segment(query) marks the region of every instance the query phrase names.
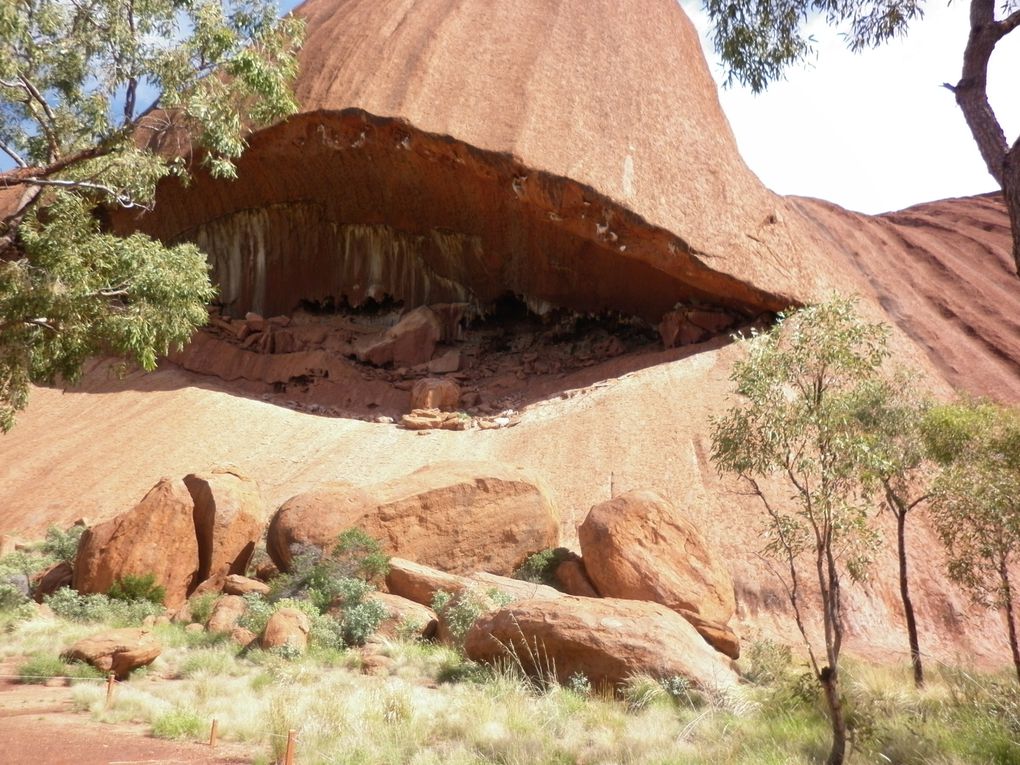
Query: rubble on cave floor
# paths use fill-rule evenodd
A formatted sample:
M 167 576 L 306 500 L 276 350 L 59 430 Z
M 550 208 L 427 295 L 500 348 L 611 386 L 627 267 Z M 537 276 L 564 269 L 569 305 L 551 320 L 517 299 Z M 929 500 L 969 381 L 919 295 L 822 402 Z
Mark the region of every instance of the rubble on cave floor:
M 551 311 L 542 317 L 530 311 L 522 301 L 507 296 L 484 315 L 467 303 L 423 306 L 408 310 L 389 302 L 353 309 L 345 305 L 305 305 L 290 315 L 265 317 L 250 312 L 244 319 L 230 319 L 217 310 L 191 346 L 171 359 L 192 371 L 242 383 L 241 391 L 271 402 L 315 414 L 397 422 L 413 429 L 438 429 L 497 428 L 515 425 L 520 408 L 556 388 L 556 381 L 620 357 L 702 342 L 727 332 L 745 319 L 724 311 L 702 307 L 677 307 L 656 328 L 638 319 L 616 315 L 586 316 L 566 311 Z M 423 412 L 459 412 L 458 419 Z M 447 386 L 437 400 L 435 380 Z

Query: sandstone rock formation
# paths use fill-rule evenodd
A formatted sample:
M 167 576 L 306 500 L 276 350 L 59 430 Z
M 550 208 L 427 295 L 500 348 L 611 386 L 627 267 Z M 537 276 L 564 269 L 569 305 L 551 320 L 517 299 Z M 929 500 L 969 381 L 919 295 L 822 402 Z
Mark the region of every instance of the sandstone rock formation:
M 307 648 L 310 623 L 307 615 L 302 611 L 292 608 L 281 608 L 271 616 L 260 638 L 260 646 L 266 650 L 288 646 L 301 652 Z
M 359 360 L 379 366 L 393 364 L 399 366 L 415 366 L 429 361 L 442 334 L 442 327 L 438 318 L 427 306 L 421 306 L 401 318 L 399 322 L 382 333 L 380 337 L 367 337 L 362 345 L 356 350 Z
M 577 596 L 586 597 L 601 597 L 589 577 L 582 561 L 569 559 L 559 563 L 555 569 L 554 576 L 557 584 L 566 593 Z
M 736 675 L 726 662 L 703 641 L 691 625 L 676 613 L 658 604 L 618 599 L 590 599 L 564 595 L 554 600 L 542 599 L 518 601 L 496 611 L 482 615 L 466 635 L 464 648 L 468 657 L 478 661 L 506 660 L 510 648 L 526 673 L 540 675 L 553 671 L 561 683 L 575 673 L 583 673 L 595 687 L 619 687 L 630 675 L 642 673 L 664 678 L 680 676 L 702 687 L 711 688 L 728 687 L 736 682 Z
M 472 462 L 438 462 L 400 479 L 364 488 L 329 486 L 293 497 L 280 507 L 270 524 L 267 539 L 267 551 L 282 571 L 290 566 L 292 544 L 309 544 L 329 549 L 342 531 L 358 527 L 380 542 L 385 552 L 458 574 L 480 570 L 509 575 L 529 554 L 558 544 L 558 515 L 541 483 L 528 472 L 500 464 Z
M 879 216 L 862 216 L 817 200 L 778 197 L 764 190 L 739 157 L 693 31 L 675 1 L 651 0 L 641 14 L 610 0 L 492 4 L 478 0 L 401 3 L 396 0 L 314 0 L 299 11 L 310 23 L 299 90 L 303 114 L 252 137 L 235 184 L 200 176 L 189 191 L 164 183 L 153 215 L 116 219 L 121 231 L 139 226 L 168 240 L 195 239 L 210 253 L 232 328 L 252 309 L 264 316 L 290 312 L 302 301 L 368 306 L 390 298 L 405 311 L 428 304 L 443 323 L 443 342 L 456 341 L 459 327 L 510 293 L 546 317 L 558 306 L 582 312 L 610 309 L 657 326 L 666 314 L 719 309 L 735 318 L 823 297 L 833 290 L 859 293 L 867 316 L 892 323 L 895 355 L 939 396 L 956 389 L 1020 402 L 1020 294 L 1010 267 L 1008 223 L 999 194 L 937 202 Z M 758 563 L 760 508 L 717 476 L 709 458 L 710 418 L 728 407 L 729 373 L 741 355 L 723 339 L 654 353 L 600 359 L 587 368 L 552 369 L 548 379 L 521 387 L 520 426 L 491 432 L 418 434 L 362 422 L 317 417 L 259 402 L 264 386 L 295 387 L 315 371 L 344 406 L 405 411 L 409 392 L 335 359 L 352 348 L 303 350 L 301 328 L 289 327 L 297 350 L 268 357 L 200 333 L 176 366 L 115 381 L 95 367 L 76 391 L 36 390 L 16 429 L 0 440 L 5 476 L 0 488 L 0 530 L 27 538 L 84 513 L 102 519 L 135 502 L 160 474 L 183 475 L 199 466 L 240 459 L 247 473 L 260 476 L 272 506 L 338 475 L 384 482 L 438 459 L 486 459 L 523 466 L 546 479 L 562 516 L 563 541 L 573 542 L 579 510 L 601 503 L 618 488 L 657 487 L 689 512 L 734 576 L 738 624 L 799 642 L 781 591 Z M 911 558 L 925 650 L 950 660 L 962 653 L 994 667 L 1008 654 L 997 617 L 973 610 L 947 579 L 937 555 Z M 894 561 L 880 559 L 869 590 L 847 589 L 848 649 L 882 661 L 904 646 Z M 267 319 L 265 328 L 238 341 L 276 348 L 280 328 Z M 937 541 L 921 522 L 916 529 L 919 549 L 937 549 Z M 455 301 L 461 308 L 440 312 L 436 301 Z
M 162 647 L 156 637 L 147 629 L 125 628 L 106 631 L 83 639 L 77 642 L 63 653 L 62 657 L 69 661 L 80 661 L 88 663 L 104 672 L 113 672 L 118 680 L 125 680 L 132 670 L 150 664 L 160 655 Z
M 221 468 L 207 474 L 190 474 L 183 479 L 194 501 L 194 523 L 199 549 L 198 577 L 201 582 L 209 578 L 219 581 L 232 574 L 243 574 L 266 523 L 264 504 L 258 486 L 254 480 Z
M 133 509 L 87 530 L 81 538 L 74 566 L 74 587 L 81 593 L 104 593 L 118 580 L 127 575 L 142 576 L 152 574 L 156 582 L 166 589 L 165 604 L 170 608 L 177 608 L 185 601 L 192 588 L 198 584 L 199 550 L 193 518 L 195 505 L 184 481 L 164 479 L 151 489 Z
M 661 496 L 652 491 L 631 491 L 593 507 L 579 528 L 578 533 L 585 569 L 598 592 L 605 597 L 624 598 L 661 603 L 688 619 L 711 644 L 733 658 L 739 656 L 739 641 L 726 626 L 735 613 L 735 599 L 732 578 L 720 559 L 707 545 L 698 529 Z

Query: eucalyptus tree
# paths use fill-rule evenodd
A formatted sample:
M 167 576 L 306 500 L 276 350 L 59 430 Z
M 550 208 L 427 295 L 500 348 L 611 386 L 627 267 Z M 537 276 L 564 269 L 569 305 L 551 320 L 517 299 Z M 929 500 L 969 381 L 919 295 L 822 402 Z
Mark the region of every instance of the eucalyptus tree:
M 102 226 L 106 207 L 151 209 L 157 183 L 172 175 L 184 181 L 198 163 L 219 177 L 231 177 L 249 129 L 280 119 L 297 108 L 289 85 L 295 75 L 302 24 L 291 16 L 280 19 L 272 0 L 7 0 L 0 5 L 0 154 L 4 155 L 0 177 L 0 429 L 7 431 L 26 402 L 29 382 L 74 381 L 80 374 L 84 360 L 99 353 L 126 356 L 150 370 L 171 345 L 183 343 L 207 317 L 205 307 L 213 294 L 204 255 L 191 245 L 168 246 L 141 235 L 117 236 Z
M 856 415 L 887 358 L 887 327 L 861 320 L 853 300 L 838 299 L 781 316 L 773 330 L 744 340 L 747 357 L 736 364 L 731 377 L 741 400 L 714 424 L 712 456 L 719 472 L 737 475 L 760 501 L 765 517 L 766 556 L 782 580 L 814 672 L 822 688 L 830 716 L 833 739 L 828 764 L 843 763 L 847 747 L 847 725 L 840 684 L 840 661 L 845 631 L 842 589 L 845 581 L 864 580 L 877 538 L 869 522 L 869 504 L 864 495 L 864 475 L 870 467 L 869 440 Z M 818 602 L 824 640 L 819 647 L 806 622 Z M 804 590 L 811 578 L 820 596 L 817 601 Z M 769 488 L 765 478 L 777 480 L 785 489 Z
M 977 604 L 1000 609 L 1004 611 L 1008 641 L 1017 675 L 1020 681 L 1020 650 L 1016 624 L 1015 566 L 1020 558 L 1020 410 L 986 402 L 972 402 L 935 407 L 925 420 L 925 433 L 928 449 L 945 467 L 933 485 L 932 512 L 937 530 L 946 548 L 949 576 L 965 588 Z

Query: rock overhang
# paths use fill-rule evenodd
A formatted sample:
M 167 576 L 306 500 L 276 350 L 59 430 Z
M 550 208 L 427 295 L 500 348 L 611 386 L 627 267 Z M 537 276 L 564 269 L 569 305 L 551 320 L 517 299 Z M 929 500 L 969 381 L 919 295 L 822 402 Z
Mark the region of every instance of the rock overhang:
M 584 183 L 531 167 L 512 154 L 480 149 L 454 137 L 421 131 L 403 119 L 381 117 L 354 108 L 303 113 L 253 135 L 235 181 L 217 180 L 200 171 L 186 190 L 169 180 L 161 188 L 156 214 L 117 224 L 135 226 L 166 241 L 192 240 L 208 253 L 224 307 L 229 315 L 290 313 L 303 302 L 344 302 L 354 308 L 370 300 L 390 299 L 411 306 L 454 302 L 471 304 L 483 316 L 507 293 L 519 297 L 536 314 L 560 307 L 581 313 L 617 312 L 655 322 L 678 303 L 717 306 L 747 317 L 787 307 L 790 300 L 708 267 L 686 241 Z

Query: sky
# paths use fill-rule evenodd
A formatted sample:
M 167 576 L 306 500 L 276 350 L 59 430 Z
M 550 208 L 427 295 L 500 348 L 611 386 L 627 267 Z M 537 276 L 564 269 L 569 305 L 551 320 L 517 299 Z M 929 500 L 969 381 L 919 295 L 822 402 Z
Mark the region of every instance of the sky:
M 743 88 L 720 89 L 720 99 L 745 161 L 767 186 L 780 193 L 819 197 L 861 212 L 875 213 L 901 208 L 924 201 L 986 192 L 998 188 L 986 169 L 953 96 L 942 84 L 958 82 L 968 30 L 968 3 L 960 0 L 945 6 L 945 0 L 926 3 L 926 18 L 913 24 L 905 38 L 859 54 L 849 53 L 837 33 L 819 22 L 810 29 L 818 41 L 818 57 L 810 65 L 790 69 L 786 78 L 758 96 Z M 1002 39 L 991 59 L 989 98 L 1011 144 L 1020 133 L 1020 30 Z M 712 73 L 720 84 L 726 75 L 706 36 L 709 25 L 698 0 L 680 2 L 699 30 Z

